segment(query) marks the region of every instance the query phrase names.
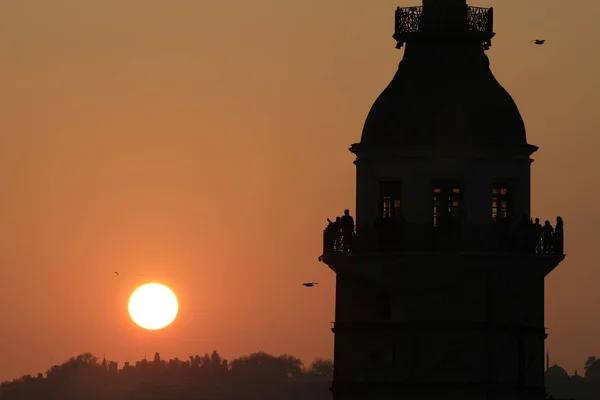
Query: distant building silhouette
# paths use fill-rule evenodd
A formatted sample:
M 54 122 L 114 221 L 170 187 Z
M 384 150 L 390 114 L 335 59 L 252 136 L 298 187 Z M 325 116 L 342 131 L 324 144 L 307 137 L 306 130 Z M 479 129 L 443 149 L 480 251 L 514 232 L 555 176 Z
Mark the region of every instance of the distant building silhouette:
M 549 367 L 545 374 L 546 378 L 557 380 L 562 379 L 567 380 L 570 378 L 566 370 L 556 364 L 552 365 L 554 366 Z
M 349 249 L 337 246 L 329 228 L 325 232 L 323 254 L 318 258 L 337 274 L 336 289 L 333 400 L 406 398 L 413 399 L 462 399 L 543 400 L 546 396 L 544 384 L 544 278 L 564 259 L 562 218 L 555 229 L 550 223 L 534 223 L 530 211 L 530 157 L 538 148 L 527 143 L 524 122 L 512 98 L 493 76 L 485 50 L 490 49 L 493 33 L 493 9 L 466 6 L 465 0 L 423 0 L 423 7 L 397 8 L 394 39 L 406 51 L 393 80 L 375 101 L 364 124 L 361 140 L 349 149 L 356 155 L 356 224 Z

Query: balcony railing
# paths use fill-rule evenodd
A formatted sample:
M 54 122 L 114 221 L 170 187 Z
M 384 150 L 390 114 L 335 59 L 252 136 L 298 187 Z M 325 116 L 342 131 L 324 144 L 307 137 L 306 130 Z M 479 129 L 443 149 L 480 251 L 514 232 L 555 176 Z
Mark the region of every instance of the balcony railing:
M 443 13 L 442 18 L 428 19 L 422 6 L 416 7 L 398 7 L 395 14 L 395 29 L 393 37 L 397 42 L 397 48 L 401 48 L 405 43 L 421 33 L 426 32 L 446 33 L 456 30 L 457 26 L 463 30 L 476 34 L 487 49 L 491 46 L 491 40 L 495 34 L 493 31 L 493 8 L 486 8 L 466 6 L 466 25 L 458 24 L 458 26 L 454 20 L 446 19 Z M 465 21 L 465 15 L 461 18 Z
M 488 224 L 463 226 L 456 223 L 440 227 L 435 227 L 428 224 L 411 224 L 382 219 L 372 227 L 360 227 L 355 232 L 343 234 L 329 227 L 324 230 L 323 237 L 323 254 L 378 252 L 442 252 L 449 251 L 525 253 L 543 255 L 564 255 L 564 233 L 562 222 L 556 226 L 528 223 L 493 222 Z

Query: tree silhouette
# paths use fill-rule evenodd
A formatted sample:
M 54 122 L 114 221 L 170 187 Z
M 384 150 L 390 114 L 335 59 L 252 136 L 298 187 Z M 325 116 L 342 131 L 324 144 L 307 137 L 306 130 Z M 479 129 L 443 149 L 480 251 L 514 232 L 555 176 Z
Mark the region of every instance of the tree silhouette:
M 313 374 L 317 376 L 324 377 L 333 377 L 333 363 L 331 360 L 327 360 L 318 358 L 311 364 L 309 371 Z
M 598 359 L 594 356 L 590 356 L 586 361 L 584 366 L 585 374 L 585 378 L 589 380 L 596 381 L 600 381 L 600 359 Z
M 113 400 L 128 399 L 186 399 L 209 398 L 217 400 L 234 398 L 242 400 L 252 398 L 273 399 L 288 398 L 317 400 L 330 398 L 329 385 L 326 381 L 311 381 L 312 377 L 325 376 L 332 363 L 326 360 L 316 360 L 313 368 L 305 373 L 302 369 L 303 364 L 301 360 L 291 355 L 274 356 L 264 352 L 258 352 L 235 359 L 231 363 L 223 359 L 215 349 L 211 354 L 191 355 L 184 361 L 177 358 L 163 360 L 157 351 L 151 361 L 144 359 L 132 363 L 126 362 L 120 370 L 118 364 L 103 357 L 101 362 L 90 353 L 84 353 L 69 359 L 60 365 L 51 366 L 45 374 L 29 375 L 0 384 L 0 400 L 41 400 L 52 399 L 69 400 L 74 399 L 96 400 L 109 398 Z M 313 383 L 307 386 L 301 385 L 306 379 Z
M 278 357 L 273 356 L 264 352 L 257 352 L 247 356 L 243 356 L 232 361 L 231 366 L 231 371 L 234 376 L 252 379 L 266 380 L 278 380 L 298 376 L 302 373 L 302 366 L 303 364 L 301 360 L 293 356 L 285 354 Z
M 594 356 L 589 356 L 586 361 L 584 365 L 584 369 L 587 371 L 590 366 L 596 361 L 596 357 Z

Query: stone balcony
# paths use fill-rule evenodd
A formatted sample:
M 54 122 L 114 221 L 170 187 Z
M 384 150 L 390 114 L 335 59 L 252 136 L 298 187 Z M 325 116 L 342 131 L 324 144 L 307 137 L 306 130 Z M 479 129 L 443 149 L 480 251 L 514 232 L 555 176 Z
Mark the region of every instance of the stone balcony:
M 341 255 L 345 253 L 394 252 L 473 252 L 524 253 L 543 256 L 564 256 L 564 232 L 562 226 L 544 230 L 543 226 L 529 223 L 490 222 L 489 224 L 469 225 L 449 224 L 444 227 L 436 227 L 429 224 L 414 224 L 381 219 L 375 226 L 358 226 L 352 234 L 346 238 L 329 227 L 323 233 L 323 255 Z

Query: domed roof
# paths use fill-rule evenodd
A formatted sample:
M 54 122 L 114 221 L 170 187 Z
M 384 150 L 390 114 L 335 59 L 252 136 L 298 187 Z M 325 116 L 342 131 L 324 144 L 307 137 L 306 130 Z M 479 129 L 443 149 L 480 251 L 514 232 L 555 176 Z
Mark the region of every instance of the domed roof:
M 554 366 L 548 368 L 545 373 L 546 378 L 553 379 L 569 379 L 569 376 L 565 369 L 564 369 L 556 364 L 552 365 Z
M 364 125 L 361 141 L 361 147 L 405 147 L 454 149 L 527 146 L 525 126 L 519 111 L 511 96 L 496 80 L 489 67 L 489 61 L 480 43 L 413 43 L 407 43 L 404 57 L 392 81 L 376 100 L 371 109 Z

